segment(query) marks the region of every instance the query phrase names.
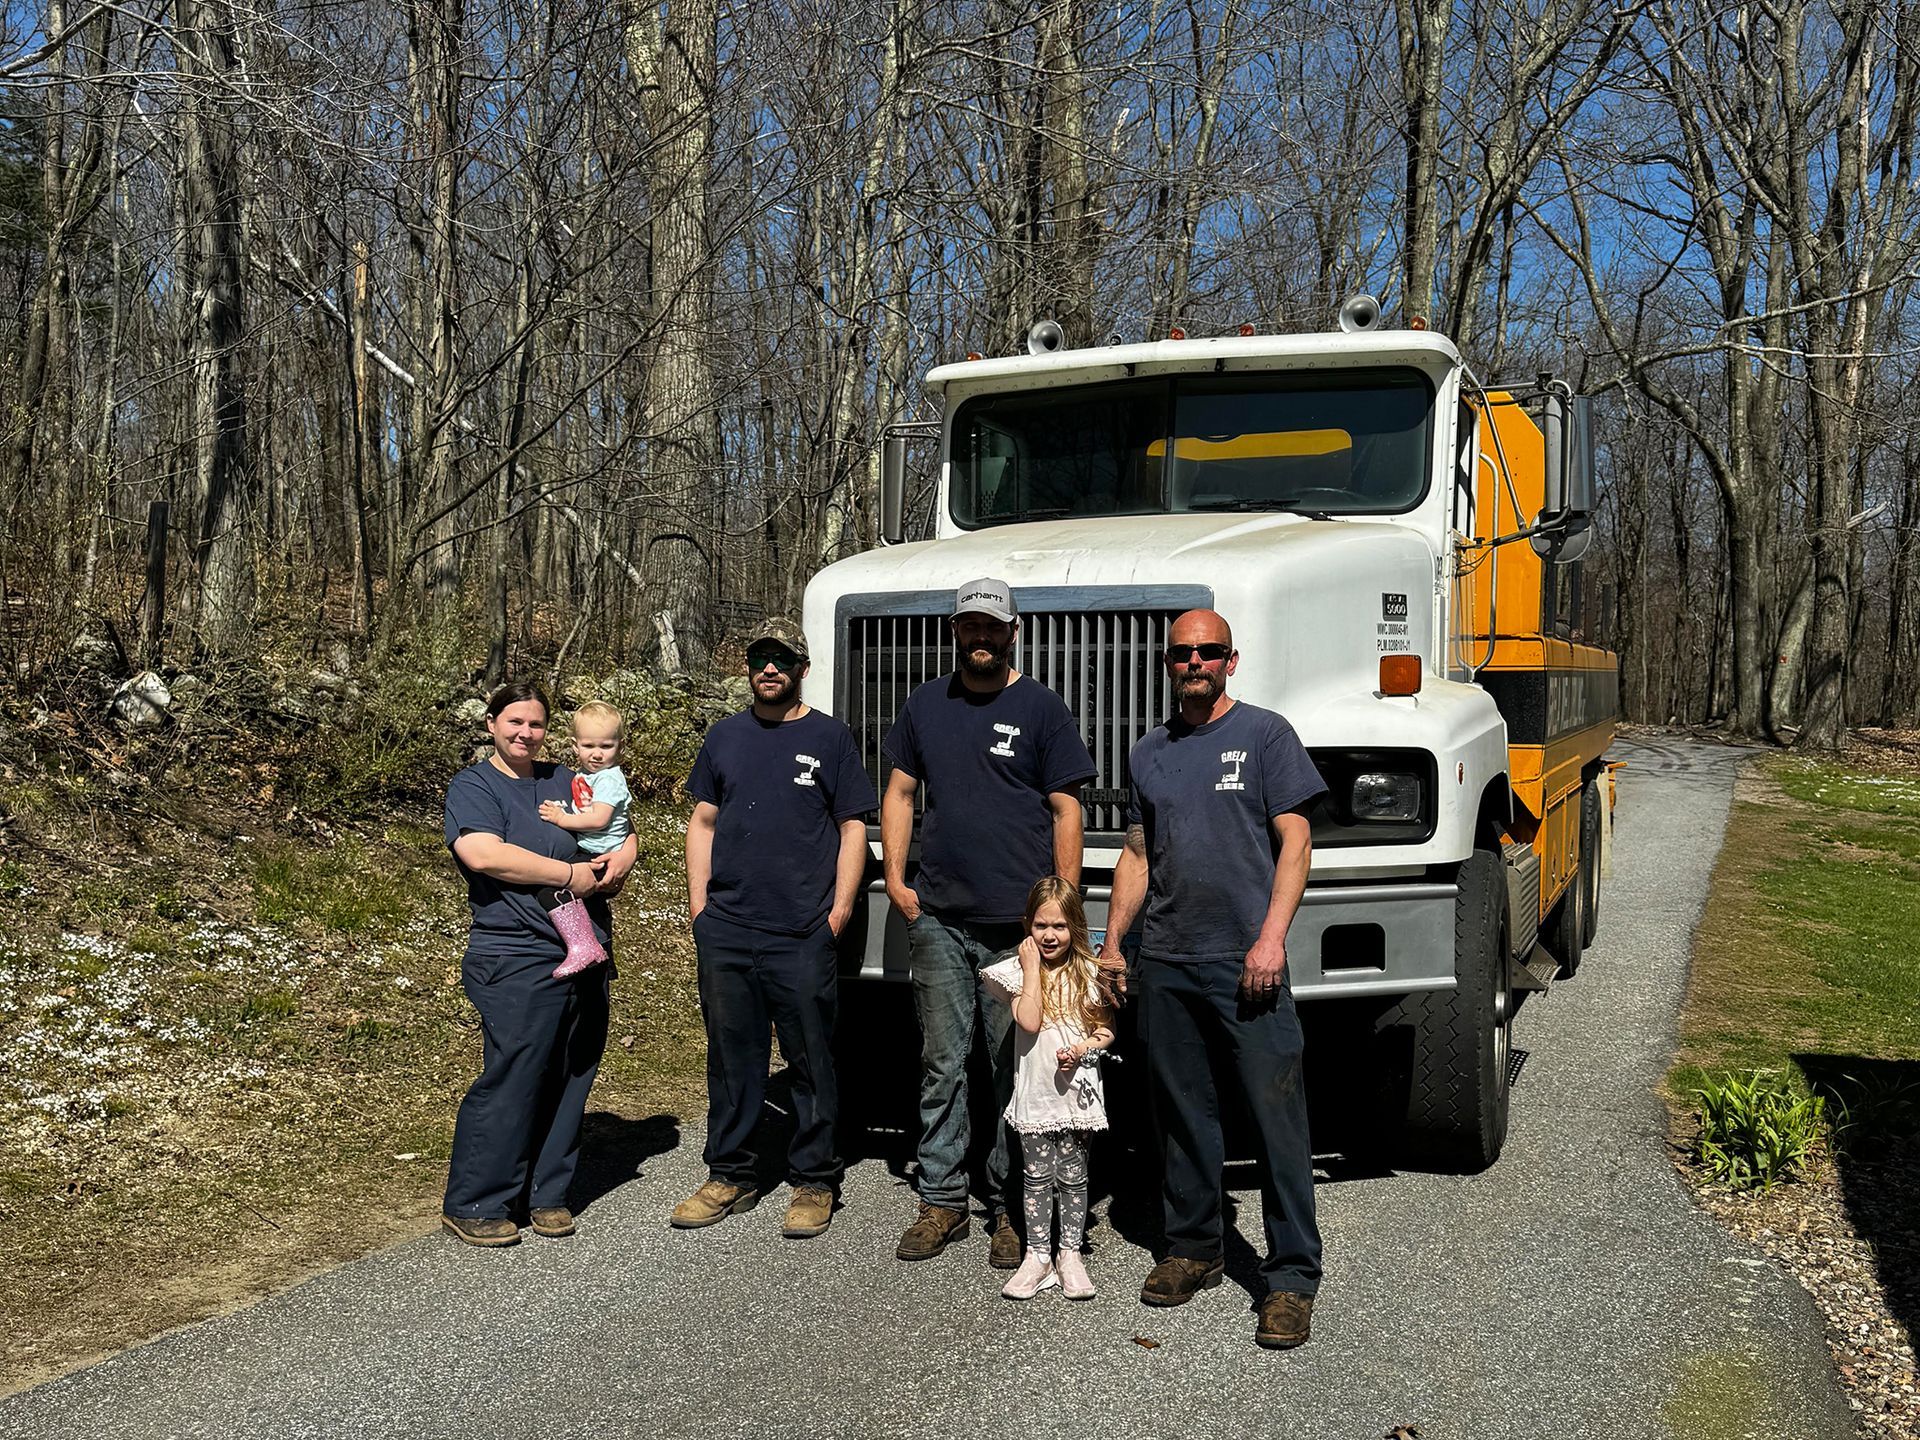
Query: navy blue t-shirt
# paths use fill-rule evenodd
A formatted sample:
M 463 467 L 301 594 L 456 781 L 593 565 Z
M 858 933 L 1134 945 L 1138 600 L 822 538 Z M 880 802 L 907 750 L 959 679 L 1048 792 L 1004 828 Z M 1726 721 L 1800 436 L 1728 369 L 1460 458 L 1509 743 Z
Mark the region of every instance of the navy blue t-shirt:
M 1067 791 L 1097 772 L 1067 706 L 1053 691 L 1024 675 L 989 696 L 969 691 L 957 673 L 920 685 L 907 699 L 885 741 L 887 758 L 926 787 L 918 876 L 913 884 L 923 906 L 960 920 L 986 924 L 1020 921 L 1033 883 L 1054 871 L 1051 793 Z
M 486 833 L 542 856 L 571 861 L 578 848 L 573 834 L 539 818 L 538 807 L 546 799 L 569 801 L 575 772 L 559 764 L 536 762 L 532 777 L 524 780 L 506 774 L 486 759 L 458 772 L 449 783 L 445 809 L 445 839 L 449 849 L 463 833 Z M 525 967 L 558 964 L 566 949 L 535 892 L 541 887 L 503 882 L 470 869 L 454 857 L 466 882 L 473 917 L 466 956 L 485 962 L 494 977 Z M 610 912 L 604 900 L 590 897 L 586 903 L 601 943 L 610 944 Z
M 1167 960 L 1243 960 L 1257 938 L 1269 908 L 1280 845 L 1269 821 L 1279 815 L 1302 808 L 1325 790 L 1324 782 L 1288 721 L 1272 711 L 1238 701 L 1220 718 L 1195 728 L 1176 716 L 1150 731 L 1131 750 L 1132 801 L 1127 823 L 1144 827 L 1150 875 L 1141 954 Z
M 736 924 L 776 934 L 809 935 L 828 919 L 835 892 L 840 823 L 875 811 L 878 801 L 847 725 L 815 709 L 789 721 L 764 722 L 749 709 L 723 719 L 709 730 L 686 786 L 691 797 L 718 807 L 707 899 L 713 913 Z

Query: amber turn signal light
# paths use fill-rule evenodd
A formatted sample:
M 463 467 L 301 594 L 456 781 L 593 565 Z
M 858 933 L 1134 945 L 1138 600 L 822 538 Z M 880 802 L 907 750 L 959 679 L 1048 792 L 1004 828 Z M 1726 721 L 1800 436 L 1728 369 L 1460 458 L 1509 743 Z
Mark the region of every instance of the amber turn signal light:
M 1380 660 L 1380 691 L 1383 695 L 1398 696 L 1409 696 L 1419 693 L 1422 683 L 1422 661 L 1418 655 L 1408 654 L 1383 655 Z

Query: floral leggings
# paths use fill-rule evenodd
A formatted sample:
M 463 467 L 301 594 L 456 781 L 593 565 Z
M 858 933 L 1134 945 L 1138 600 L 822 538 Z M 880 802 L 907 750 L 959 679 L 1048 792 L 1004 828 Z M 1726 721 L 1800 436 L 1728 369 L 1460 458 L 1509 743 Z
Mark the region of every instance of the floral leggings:
M 1020 1137 L 1023 1163 L 1026 1248 L 1044 1254 L 1051 1254 L 1055 1200 L 1059 1210 L 1059 1244 L 1061 1251 L 1078 1251 L 1083 1241 L 1088 1209 L 1088 1192 L 1090 1131 L 1065 1130 L 1045 1133 L 1023 1133 Z

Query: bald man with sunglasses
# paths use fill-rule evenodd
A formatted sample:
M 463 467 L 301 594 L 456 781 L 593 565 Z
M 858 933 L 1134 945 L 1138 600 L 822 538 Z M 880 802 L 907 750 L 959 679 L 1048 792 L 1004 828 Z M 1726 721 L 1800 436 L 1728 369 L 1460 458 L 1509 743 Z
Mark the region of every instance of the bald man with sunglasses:
M 1304 891 L 1312 850 L 1306 810 L 1325 786 L 1289 722 L 1274 712 L 1230 698 L 1226 684 L 1240 663 L 1227 620 L 1211 610 L 1193 610 L 1175 619 L 1164 658 L 1179 710 L 1135 744 L 1130 761 L 1133 794 L 1126 845 L 1115 873 L 1102 960 L 1111 962 L 1143 906 L 1145 918 L 1134 992 L 1138 1007 L 1138 1038 L 1148 1069 L 1152 1119 L 1162 1153 L 1166 1254 L 1145 1280 L 1140 1299 L 1151 1306 L 1178 1306 L 1222 1279 L 1225 1150 L 1213 1069 L 1216 1060 L 1235 1076 L 1247 1102 L 1260 1166 L 1267 1252 L 1261 1271 L 1270 1291 L 1260 1304 L 1256 1341 L 1265 1348 L 1289 1348 L 1306 1341 L 1322 1268 L 1302 1070 L 1303 1043 L 1286 970 L 1286 934 Z

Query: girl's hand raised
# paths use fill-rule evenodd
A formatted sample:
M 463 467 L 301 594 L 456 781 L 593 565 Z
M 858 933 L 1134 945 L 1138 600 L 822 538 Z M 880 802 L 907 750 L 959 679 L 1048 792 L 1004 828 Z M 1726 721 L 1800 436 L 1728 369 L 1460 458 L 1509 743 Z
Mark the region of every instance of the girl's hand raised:
M 1021 941 L 1018 952 L 1024 972 L 1037 972 L 1041 966 L 1041 955 L 1036 941 L 1031 935 Z

